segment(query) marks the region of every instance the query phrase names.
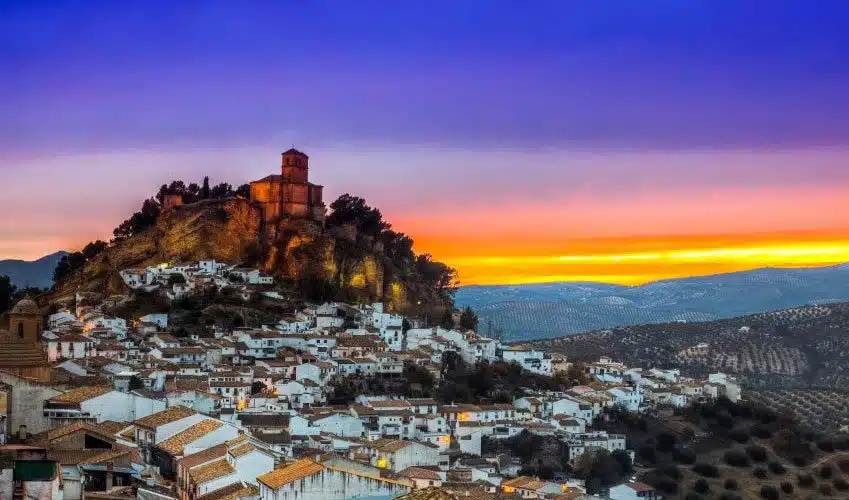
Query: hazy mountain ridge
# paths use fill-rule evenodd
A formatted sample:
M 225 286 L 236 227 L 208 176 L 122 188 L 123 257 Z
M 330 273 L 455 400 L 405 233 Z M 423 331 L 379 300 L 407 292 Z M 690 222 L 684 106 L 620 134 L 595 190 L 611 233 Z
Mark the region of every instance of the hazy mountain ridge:
M 4 275 L 9 276 L 13 284 L 21 288 L 28 286 L 43 288 L 49 288 L 52 284 L 53 272 L 58 262 L 68 252 L 60 251 L 33 261 L 28 261 L 12 259 L 0 261 L 0 276 Z
M 769 268 L 699 277 L 664 280 L 632 287 L 599 283 L 577 282 L 519 285 L 479 286 L 461 287 L 457 293 L 457 305 L 474 307 L 481 319 L 481 328 L 486 332 L 491 321 L 493 330 L 503 329 L 505 340 L 547 338 L 621 326 L 682 321 L 707 321 L 815 304 L 822 304 L 849 300 L 849 264 L 835 266 L 795 269 Z

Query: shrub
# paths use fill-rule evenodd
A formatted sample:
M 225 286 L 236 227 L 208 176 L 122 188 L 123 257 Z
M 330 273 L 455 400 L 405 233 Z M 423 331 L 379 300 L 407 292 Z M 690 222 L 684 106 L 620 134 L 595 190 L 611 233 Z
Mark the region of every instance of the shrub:
M 757 445 L 751 445 L 746 447 L 746 453 L 753 462 L 766 462 L 768 457 L 768 453 L 764 447 Z
M 834 474 L 834 470 L 831 466 L 826 464 L 821 467 L 819 473 L 820 477 L 824 479 L 828 479 L 832 478 Z
M 761 468 L 755 468 L 752 473 L 754 477 L 761 479 L 763 479 L 767 478 L 767 472 L 765 469 Z
M 695 492 L 689 492 L 684 498 L 684 500 L 702 500 L 703 498 L 702 496 Z
M 750 438 L 749 434 L 747 430 L 738 428 L 733 430 L 728 434 L 729 438 L 737 442 L 742 444 L 748 442 Z
M 786 471 L 785 466 L 779 462 L 773 461 L 768 464 L 768 469 L 774 474 L 779 475 L 783 475 Z
M 780 497 L 778 490 L 773 486 L 769 485 L 766 485 L 761 488 L 760 493 L 760 497 L 769 500 L 778 500 Z
M 793 485 L 789 482 L 786 481 L 781 483 L 780 487 L 783 492 L 787 494 L 788 494 L 792 493 L 794 489 Z
M 831 453 L 835 451 L 835 446 L 833 442 L 829 440 L 821 440 L 817 442 L 817 447 L 824 452 Z
M 809 474 L 801 474 L 797 476 L 797 483 L 799 487 L 806 488 L 810 488 L 815 485 L 815 481 L 813 476 Z
M 657 459 L 655 448 L 647 445 L 643 445 L 637 448 L 637 457 L 641 460 L 652 464 L 656 463 Z
M 768 439 L 772 437 L 773 433 L 770 429 L 762 425 L 754 425 L 751 430 L 752 435 L 760 439 Z
M 746 454 L 738 450 L 728 450 L 724 455 L 724 459 L 727 464 L 736 467 L 745 467 L 749 466 L 749 460 Z
M 656 468 L 656 472 L 674 479 L 680 479 L 681 475 L 680 471 L 677 467 L 673 465 L 661 467 L 657 469 Z
M 664 452 L 670 452 L 674 451 L 676 445 L 677 439 L 674 435 L 665 432 L 657 435 L 657 439 L 656 444 L 657 451 Z
M 836 478 L 833 482 L 834 488 L 840 491 L 844 491 L 849 490 L 849 482 L 842 478 Z
M 844 473 L 849 474 L 849 459 L 840 459 L 842 460 L 838 461 L 838 466 L 840 470 Z
M 827 484 L 824 484 L 819 487 L 819 492 L 827 496 L 831 495 L 833 492 L 833 490 L 831 486 Z
M 798 467 L 804 467 L 808 464 L 808 460 L 804 457 L 800 456 L 794 456 L 792 460 L 793 463 Z
M 701 463 L 696 463 L 692 468 L 693 471 L 701 476 L 713 478 L 719 477 L 719 471 L 717 467 L 713 465 L 709 464 Z
M 693 486 L 693 490 L 701 494 L 705 494 L 709 492 L 710 488 L 709 484 L 706 479 L 702 478 L 698 478 L 700 479 L 696 480 Z
M 734 493 L 726 492 L 725 492 L 718 497 L 719 500 L 744 500 L 740 496 Z
M 731 478 L 724 480 L 724 488 L 728 490 L 735 490 L 738 488 L 738 484 L 736 480 Z
M 651 475 L 646 477 L 646 482 L 658 490 L 668 495 L 675 494 L 678 490 L 678 485 L 677 480 L 661 475 Z
M 688 465 L 696 463 L 697 457 L 695 452 L 690 449 L 684 448 L 673 450 L 673 458 L 679 463 Z

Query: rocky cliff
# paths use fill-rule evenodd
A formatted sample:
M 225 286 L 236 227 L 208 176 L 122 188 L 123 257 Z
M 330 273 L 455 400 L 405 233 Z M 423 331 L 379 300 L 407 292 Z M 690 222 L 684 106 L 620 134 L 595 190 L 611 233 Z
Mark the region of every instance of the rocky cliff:
M 163 263 L 175 264 L 179 262 L 212 259 L 233 264 L 240 263 L 257 267 L 277 277 L 280 282 L 308 298 L 330 298 L 355 301 L 384 300 L 395 310 L 405 309 L 413 301 L 438 302 L 436 292 L 421 285 L 414 277 L 394 267 L 383 255 L 380 247 L 365 239 L 342 231 L 327 231 L 320 224 L 305 220 L 263 221 L 260 211 L 245 198 L 204 201 L 171 209 L 160 215 L 155 226 L 144 232 L 112 244 L 100 255 L 92 259 L 69 279 L 58 284 L 52 298 L 56 300 L 68 297 L 75 291 L 97 292 L 108 295 L 129 293 L 119 275 L 119 271 L 130 268 L 140 268 Z

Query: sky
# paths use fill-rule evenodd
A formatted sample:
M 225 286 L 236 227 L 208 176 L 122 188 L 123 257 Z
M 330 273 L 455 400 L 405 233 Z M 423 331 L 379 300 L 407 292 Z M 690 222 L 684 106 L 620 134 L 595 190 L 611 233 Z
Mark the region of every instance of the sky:
M 0 258 L 30 259 L 105 237 L 163 183 L 173 179 L 241 184 L 279 171 L 280 152 L 294 146 L 310 154 L 310 180 L 325 186 L 326 202 L 347 191 L 363 197 L 398 229 L 414 237 L 417 249 L 457 268 L 463 285 L 581 280 L 636 284 L 653 280 L 771 266 L 814 266 L 849 261 L 849 33 L 849 3 L 842 1 L 674 0 L 398 1 L 359 0 L 127 2 L 1 0 L 0 9 L 0 187 Z

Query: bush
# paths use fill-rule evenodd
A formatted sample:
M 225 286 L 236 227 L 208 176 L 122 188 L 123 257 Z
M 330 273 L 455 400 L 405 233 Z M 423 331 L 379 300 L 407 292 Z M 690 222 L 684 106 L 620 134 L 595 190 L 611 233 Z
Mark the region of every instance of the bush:
M 642 445 L 637 448 L 636 453 L 637 458 L 644 462 L 654 464 L 657 462 L 657 458 L 655 448 L 647 445 Z
M 768 468 L 771 473 L 778 475 L 783 475 L 786 471 L 785 466 L 779 462 L 773 461 L 768 464 Z
M 738 450 L 728 450 L 724 455 L 724 459 L 727 464 L 736 467 L 749 467 L 749 460 L 746 454 Z
M 765 469 L 761 468 L 755 468 L 752 473 L 754 477 L 761 479 L 763 479 L 767 478 L 767 472 Z
M 789 482 L 786 482 L 786 481 L 781 483 L 780 487 L 783 492 L 787 494 L 788 494 L 792 493 L 794 489 L 793 485 Z
M 744 500 L 740 496 L 734 493 L 726 492 L 718 496 L 718 500 Z
M 667 476 L 673 479 L 681 479 L 681 474 L 678 468 L 673 465 L 657 468 L 656 471 L 658 473 Z
M 797 476 L 797 483 L 799 487 L 806 488 L 812 488 L 815 484 L 815 480 L 813 476 L 809 474 L 801 474 Z
M 670 478 L 664 477 L 659 477 L 651 481 L 649 481 L 652 486 L 658 490 L 664 493 L 669 494 L 675 494 L 678 489 L 678 485 L 677 481 Z
M 833 442 L 829 440 L 821 440 L 817 442 L 817 447 L 824 452 L 831 453 L 835 451 L 835 446 Z
M 689 492 L 684 498 L 684 500 L 702 500 L 703 498 L 702 496 L 695 492 Z
M 839 491 L 844 491 L 849 490 L 849 482 L 842 478 L 836 478 L 833 482 L 834 488 L 838 490 Z
M 765 448 L 759 445 L 751 445 L 746 447 L 746 453 L 753 462 L 766 462 L 768 458 L 768 454 Z
M 747 430 L 738 428 L 731 431 L 728 435 L 729 438 L 737 442 L 742 444 L 748 442 L 750 438 L 749 434 Z
M 819 492 L 823 494 L 823 495 L 830 496 L 833 492 L 833 490 L 831 486 L 827 484 L 824 484 L 819 487 Z
M 696 463 L 697 457 L 696 453 L 690 449 L 684 448 L 680 449 L 676 449 L 673 453 L 673 458 L 679 463 L 688 465 Z
M 769 500 L 778 500 L 780 497 L 778 490 L 773 486 L 769 485 L 766 485 L 761 488 L 760 493 L 760 497 Z
M 751 430 L 752 435 L 760 439 L 768 439 L 772 437 L 773 433 L 770 429 L 762 425 L 754 425 Z
M 840 470 L 844 473 L 849 474 L 849 459 L 840 459 L 842 460 L 838 461 L 838 466 Z
M 724 480 L 724 488 L 728 490 L 735 490 L 738 488 L 738 484 L 736 480 L 731 478 Z
M 693 486 L 693 490 L 701 494 L 705 494 L 709 492 L 710 488 L 709 484 L 706 479 L 702 478 L 698 478 L 700 479 L 696 480 Z
M 834 474 L 834 470 L 831 466 L 826 464 L 821 467 L 819 473 L 820 477 L 824 479 L 828 479 L 832 478 Z
M 805 457 L 799 456 L 794 456 L 792 460 L 793 463 L 798 467 L 803 467 L 807 466 L 808 462 L 808 461 Z
M 713 478 L 719 477 L 719 471 L 717 467 L 713 465 L 709 464 L 701 463 L 696 463 L 692 468 L 693 471 L 701 476 Z

